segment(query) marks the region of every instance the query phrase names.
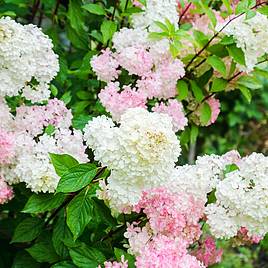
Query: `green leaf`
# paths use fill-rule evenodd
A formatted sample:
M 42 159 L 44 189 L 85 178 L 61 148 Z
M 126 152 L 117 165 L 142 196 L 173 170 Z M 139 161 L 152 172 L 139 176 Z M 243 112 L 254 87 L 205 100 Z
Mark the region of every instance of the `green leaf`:
M 225 168 L 224 172 L 225 176 L 226 174 L 232 172 L 236 170 L 239 170 L 238 166 L 234 164 L 229 164 L 231 165 L 227 165 Z
M 224 36 L 220 42 L 220 44 L 225 45 L 230 45 L 235 43 L 234 37 L 232 36 Z
M 268 7 L 266 4 L 265 6 L 259 7 L 257 10 L 258 12 L 264 15 L 268 16 Z
M 39 262 L 44 262 L 53 263 L 59 261 L 59 257 L 56 253 L 54 249 L 52 244 L 51 237 L 48 236 L 47 238 L 38 242 L 31 247 L 26 249 L 26 250 L 33 258 Z
M 76 94 L 79 99 L 83 100 L 87 100 L 91 98 L 91 96 L 90 92 L 81 90 L 82 91 L 78 91 Z
M 246 13 L 246 19 L 248 20 L 252 18 L 256 15 L 256 11 L 252 10 L 248 10 Z
M 82 191 L 74 198 L 72 200 L 67 207 L 67 224 L 74 236 L 75 241 L 83 231 L 92 218 L 93 208 L 93 203 L 92 198 L 93 196 L 94 198 L 96 189 L 94 187 L 92 188 L 87 187 Z
M 163 23 L 159 21 L 155 21 L 155 23 L 163 32 L 167 32 L 168 34 L 169 30 L 168 27 L 166 27 L 168 26 Z
M 214 78 L 212 83 L 211 92 L 217 92 L 224 91 L 228 83 L 228 81 L 224 79 L 220 78 Z
M 106 45 L 109 40 L 112 39 L 114 33 L 116 32 L 117 28 L 117 24 L 114 22 L 109 20 L 108 22 L 108 20 L 104 20 L 102 24 L 101 25 L 101 30 L 100 28 L 103 38 L 103 44 L 105 44 Z
M 53 195 L 55 194 L 45 194 L 42 193 L 38 194 L 34 194 L 30 197 L 25 206 L 22 212 L 27 213 L 41 213 L 52 210 L 58 207 L 64 202 L 65 198 L 65 194 L 60 193 Z
M 209 65 L 211 65 L 213 68 L 219 72 L 224 76 L 226 76 L 226 68 L 225 63 L 221 60 L 223 59 L 221 59 L 215 55 L 211 56 L 209 56 L 206 61 Z
M 48 125 L 45 129 L 45 133 L 50 136 L 53 134 L 54 134 L 55 130 L 56 130 L 55 126 L 51 125 Z
M 121 260 L 121 256 L 124 256 L 124 260 L 127 260 L 128 262 L 128 268 L 133 268 L 137 267 L 135 265 L 135 261 L 136 261 L 134 256 L 121 249 L 117 248 L 114 248 L 114 252 L 117 260 L 119 263 Z
M 199 133 L 199 129 L 196 125 L 192 125 L 190 133 L 190 140 L 191 144 L 194 144 L 196 141 Z
M 207 44 L 209 39 L 208 38 L 204 33 L 196 30 L 194 30 L 193 33 L 195 39 L 197 43 L 201 46 L 203 46 Z
M 229 0 L 222 0 L 223 3 L 227 9 L 228 13 L 228 14 L 232 14 L 233 10 L 232 9 L 231 4 Z
M 234 60 L 236 62 L 241 65 L 246 65 L 244 53 L 241 48 L 239 48 L 234 44 L 232 45 L 227 46 L 227 51 L 228 49 L 229 54 Z
M 70 101 L 71 101 L 72 97 L 71 91 L 67 91 L 67 93 L 66 91 L 60 99 L 65 103 L 66 106 Z
M 54 97 L 56 97 L 58 93 L 58 89 L 57 88 L 55 85 L 51 84 L 50 87 L 51 92 Z
M 191 80 L 190 79 L 191 88 L 193 92 L 195 99 L 199 102 L 201 102 L 203 100 L 204 96 L 204 95 L 201 88 L 198 85 L 195 81 Z
M 103 264 L 106 260 L 105 256 L 102 253 L 102 252 L 95 248 L 89 247 L 84 244 L 82 246 L 75 248 L 70 249 L 70 254 L 73 261 L 75 265 L 76 265 L 80 268 L 94 268 L 98 267 L 99 264 Z
M 92 116 L 91 115 L 81 114 L 77 116 L 74 116 L 72 120 L 72 125 L 75 129 L 82 130 L 83 130 L 88 122 L 88 121 L 92 120 Z
M 64 261 L 57 263 L 50 267 L 53 268 L 74 268 L 78 267 L 76 266 L 70 261 Z
M 185 81 L 181 80 L 180 79 L 177 83 L 177 85 L 178 99 L 181 101 L 187 99 L 188 95 L 188 85 Z
M 35 261 L 26 251 L 19 251 L 16 256 L 13 263 L 11 268 L 39 268 L 40 266 L 40 264 Z
M 247 87 L 240 85 L 238 85 L 238 87 L 241 92 L 245 98 L 248 102 L 249 103 L 251 102 L 252 96 L 250 91 Z
M 97 174 L 97 169 L 95 164 L 88 163 L 86 164 L 80 164 L 73 167 L 69 169 L 69 171 L 62 176 L 57 187 L 57 192 L 65 192 L 63 193 L 75 192 L 81 189 L 89 184 Z
M 63 242 L 63 239 L 73 238 L 72 237 L 71 233 L 66 224 L 64 215 L 64 211 L 60 211 L 62 212 L 58 218 L 54 227 L 53 226 L 52 241 L 53 245 L 55 250 L 58 255 L 64 258 L 67 258 L 69 254 L 68 249 Z
M 53 165 L 58 176 L 62 176 L 71 168 L 79 164 L 79 163 L 76 159 L 69 155 L 65 154 L 55 154 L 51 153 L 49 154 Z
M 87 5 L 83 5 L 82 8 L 93 14 L 100 15 L 105 15 L 106 13 L 105 9 L 101 6 L 97 4 L 85 4 Z
M 81 1 L 79 0 L 70 0 L 69 3 L 68 7 L 68 11 L 67 16 L 70 22 L 71 27 L 79 34 L 84 32 L 85 25 L 84 22 L 84 18 L 83 13 L 81 7 Z
M 237 80 L 237 84 L 251 89 L 259 89 L 263 87 L 262 83 L 255 77 L 251 76 L 242 76 Z
M 43 225 L 43 221 L 41 219 L 37 218 L 27 218 L 21 222 L 16 228 L 11 243 L 26 242 L 34 240 L 37 236 L 41 233 Z
M 211 118 L 211 110 L 210 105 L 206 102 L 205 102 L 201 105 L 200 112 L 200 121 L 203 126 L 206 126 Z

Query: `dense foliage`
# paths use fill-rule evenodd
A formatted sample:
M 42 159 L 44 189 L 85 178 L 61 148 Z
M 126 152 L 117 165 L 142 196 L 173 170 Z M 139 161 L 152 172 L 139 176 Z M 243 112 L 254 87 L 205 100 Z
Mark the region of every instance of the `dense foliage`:
M 184 0 L 107 0 L 101 1 L 77 0 L 0 0 L 0 267 L 51 267 L 55 268 L 84 267 L 193 268 L 197 267 L 240 268 L 267 267 L 268 231 L 268 156 L 268 109 L 268 16 L 268 1 Z

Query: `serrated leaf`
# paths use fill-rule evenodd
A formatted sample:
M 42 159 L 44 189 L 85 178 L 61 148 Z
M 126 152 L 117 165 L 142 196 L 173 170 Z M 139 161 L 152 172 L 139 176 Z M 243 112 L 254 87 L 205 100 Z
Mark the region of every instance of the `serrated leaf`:
M 40 213 L 52 210 L 58 207 L 64 202 L 65 198 L 65 194 L 60 193 L 53 195 L 55 194 L 46 194 L 40 193 L 42 194 L 34 194 L 30 197 L 25 206 L 22 212 L 27 213 Z
M 204 96 L 204 95 L 201 88 L 198 85 L 195 81 L 191 80 L 190 79 L 191 88 L 193 92 L 195 99 L 199 102 L 201 102 L 203 100 Z
M 102 34 L 103 40 L 103 44 L 107 44 L 107 42 L 111 39 L 112 39 L 114 33 L 116 32 L 117 28 L 117 24 L 113 21 L 104 20 L 102 24 L 101 25 L 101 29 L 100 29 Z
M 98 15 L 105 15 L 106 13 L 105 9 L 101 6 L 97 4 L 85 4 L 87 5 L 83 5 L 82 8 L 93 14 Z
M 93 204 L 94 206 L 92 199 L 95 195 L 96 188 L 91 188 L 87 187 L 82 191 L 74 198 L 72 200 L 67 207 L 67 224 L 74 236 L 75 241 L 80 235 L 81 235 L 85 228 L 92 218 L 93 212 Z
M 95 248 L 89 247 L 84 244 L 82 246 L 75 248 L 70 249 L 70 254 L 73 261 L 75 265 L 76 265 L 80 268 L 94 268 L 98 267 L 99 264 L 103 264 L 106 260 L 106 259 L 102 252 Z
M 74 116 L 72 120 L 72 125 L 75 129 L 82 130 L 84 129 L 87 123 L 91 120 L 92 120 L 92 116 L 91 115 L 81 114 L 77 116 Z
M 232 45 L 227 46 L 227 51 L 228 49 L 229 54 L 234 60 L 236 62 L 241 65 L 246 65 L 244 53 L 241 48 L 239 48 L 234 44 Z
M 237 80 L 237 84 L 251 89 L 258 89 L 262 88 L 263 85 L 262 84 L 256 77 L 250 76 L 242 76 Z
M 19 223 L 15 230 L 11 243 L 28 242 L 33 240 L 41 233 L 43 225 L 43 221 L 41 219 L 37 218 L 27 218 L 20 223 Z
M 211 118 L 211 110 L 210 105 L 206 102 L 205 102 L 201 105 L 200 110 L 200 121 L 203 126 L 206 126 Z
M 51 237 L 48 237 L 44 240 L 39 241 L 31 247 L 26 249 L 26 250 L 33 258 L 39 262 L 44 262 L 53 263 L 59 261 L 60 258 L 59 257 L 56 253 L 54 249 L 52 244 Z
M 196 30 L 194 30 L 193 33 L 195 39 L 197 43 L 201 46 L 202 46 L 206 45 L 209 39 L 208 38 L 204 33 Z
M 163 23 L 159 21 L 155 21 L 154 23 L 163 31 L 165 32 L 169 32 L 169 30 L 167 26 L 168 25 L 166 25 Z
M 65 222 L 65 219 L 63 211 L 62 212 L 58 218 L 53 228 L 52 238 L 52 242 L 55 250 L 58 255 L 64 258 L 67 258 L 69 254 L 68 249 L 65 245 L 62 240 L 65 239 L 72 238 L 72 236 L 70 230 L 69 231 L 68 227 Z
M 228 81 L 224 79 L 220 78 L 214 78 L 212 83 L 211 92 L 217 92 L 224 91 L 228 83 Z
M 187 99 L 188 95 L 188 85 L 185 81 L 181 80 L 180 79 L 177 83 L 177 85 L 178 99 L 181 101 Z
M 57 192 L 61 192 L 65 193 L 74 192 L 79 190 L 88 185 L 92 181 L 95 176 L 97 172 L 97 170 L 96 165 L 89 163 L 85 164 L 80 164 L 73 167 L 69 169 L 69 171 L 62 176 L 57 187 Z
M 71 168 L 79 164 L 79 163 L 76 159 L 69 155 L 65 154 L 55 154 L 51 153 L 49 154 L 53 165 L 58 176 L 62 176 Z
M 241 92 L 245 98 L 248 102 L 249 103 L 251 102 L 252 96 L 250 90 L 248 88 L 241 85 L 238 85 L 238 87 Z
M 224 76 L 226 76 L 226 68 L 225 63 L 221 60 L 222 59 L 216 56 L 217 55 L 212 55 L 207 58 L 206 62 L 210 65 L 216 70 L 222 74 Z

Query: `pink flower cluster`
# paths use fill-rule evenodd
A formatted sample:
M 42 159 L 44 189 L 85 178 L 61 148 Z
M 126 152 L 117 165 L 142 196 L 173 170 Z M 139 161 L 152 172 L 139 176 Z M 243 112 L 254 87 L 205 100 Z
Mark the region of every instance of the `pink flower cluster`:
M 125 262 L 124 257 L 125 256 L 121 256 L 121 262 L 115 262 L 117 261 L 111 262 L 105 262 L 104 264 L 104 268 L 128 268 L 128 261 L 126 260 Z M 101 268 L 100 264 L 98 267 L 99 268 Z
M 119 120 L 121 115 L 129 108 L 133 108 L 138 107 L 145 108 L 146 106 L 146 98 L 144 94 L 138 93 L 135 89 L 131 89 L 130 86 L 124 86 L 123 90 L 120 92 L 119 82 L 111 82 L 99 93 L 99 97 L 102 103 L 106 108 L 108 112 L 112 114 L 114 120 L 118 121 Z
M 98 78 L 109 83 L 100 93 L 98 97 L 108 112 L 110 112 L 114 120 L 118 121 L 121 115 L 129 108 L 141 107 L 145 108 L 148 100 L 154 98 L 163 99 L 167 99 L 175 97 L 177 93 L 176 87 L 177 81 L 185 75 L 184 64 L 178 59 L 174 59 L 169 55 L 162 55 L 162 58 L 157 57 L 145 46 L 135 46 L 129 46 L 117 52 L 112 53 L 110 49 L 103 50 L 99 56 L 94 56 L 91 61 L 92 70 L 97 74 Z M 174 116 L 174 129 L 178 130 L 183 129 L 187 122 L 183 112 L 182 105 L 177 102 L 171 101 L 169 107 L 165 109 L 163 105 L 159 108 L 155 108 L 173 116 Z M 139 76 L 135 84 L 121 87 L 124 89 L 120 91 L 119 82 L 111 82 L 118 78 L 121 71 L 119 69 L 120 66 L 127 71 L 131 75 Z
M 207 266 L 215 263 L 219 261 L 222 254 L 222 250 L 217 250 L 213 238 L 208 238 L 196 252 L 190 252 L 187 247 L 199 240 L 201 233 L 201 228 L 199 222 L 202 218 L 204 213 L 205 204 L 192 196 L 185 193 L 174 193 L 163 187 L 148 191 L 144 191 L 141 199 L 137 205 L 133 208 L 133 211 L 139 213 L 142 211 L 146 216 L 148 221 L 144 227 L 139 227 L 140 223 L 136 222 L 129 224 L 125 236 L 128 240 L 129 244 L 129 253 L 136 255 L 136 268 L 150 268 L 154 267 L 159 268 L 165 267 L 190 268 L 198 268 Z
M 255 235 L 251 236 L 249 236 L 247 228 L 243 227 L 241 227 L 237 234 L 236 238 L 235 239 L 236 243 L 240 244 L 244 244 L 248 245 L 253 244 L 258 244 L 263 238 L 263 237 Z
M 17 132 L 24 131 L 26 130 L 31 136 L 35 136 L 41 134 L 46 126 L 51 125 L 58 127 L 69 127 L 71 124 L 72 115 L 70 110 L 67 109 L 65 105 L 61 100 L 54 99 L 49 100 L 47 105 L 41 106 L 33 105 L 35 106 L 21 106 L 17 108 L 16 112 L 15 123 Z
M 211 117 L 207 125 L 207 126 L 213 124 L 217 120 L 218 116 L 220 113 L 220 104 L 219 100 L 213 97 L 210 98 L 206 101 L 209 105 L 211 109 Z
M 204 267 L 195 257 L 188 254 L 187 249 L 187 243 L 182 239 L 173 239 L 163 235 L 159 235 L 154 237 L 151 241 L 147 243 L 142 252 L 136 259 L 136 264 L 135 262 L 137 268 L 164 268 L 162 267 L 169 268 L 199 268 Z
M 188 122 L 187 118 L 185 116 L 183 111 L 183 107 L 182 103 L 174 99 L 169 99 L 167 104 L 163 103 L 165 102 L 157 103 L 153 109 L 151 109 L 155 112 L 168 114 L 172 119 L 173 121 L 173 128 L 176 133 L 179 130 L 184 130 L 185 126 L 187 126 Z
M 120 72 L 121 71 L 117 70 L 119 66 L 119 63 L 115 56 L 109 48 L 105 49 L 107 50 L 102 50 L 102 53 L 98 56 L 95 55 L 91 60 L 91 65 L 94 71 L 97 75 L 99 80 L 106 81 L 104 82 L 109 82 L 114 80 L 117 79 Z
M 9 163 L 11 161 L 15 154 L 15 138 L 13 134 L 5 130 L 0 128 L 0 165 Z
M 190 244 L 199 238 L 201 231 L 198 221 L 202 218 L 204 211 L 204 203 L 194 198 L 193 196 L 182 193 L 177 193 L 175 194 L 164 188 L 159 188 L 146 192 L 144 192 L 141 199 L 138 204 L 134 207 L 134 211 L 138 212 L 143 211 L 146 215 L 153 233 L 164 235 L 171 237 L 181 237 Z
M 13 191 L 11 187 L 6 183 L 2 177 L 0 177 L 0 204 L 3 204 L 7 202 L 12 199 L 14 195 L 13 196 Z
M 221 249 L 218 250 L 216 247 L 215 240 L 210 236 L 209 236 L 200 244 L 199 248 L 195 251 L 194 250 L 193 255 L 207 267 L 216 263 L 218 263 L 222 260 L 221 259 L 223 253 L 223 250 Z

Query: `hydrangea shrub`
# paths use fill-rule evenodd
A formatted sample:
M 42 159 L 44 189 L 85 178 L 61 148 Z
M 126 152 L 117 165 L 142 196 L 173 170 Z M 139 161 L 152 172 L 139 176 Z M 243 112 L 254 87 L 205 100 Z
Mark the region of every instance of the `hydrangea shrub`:
M 224 252 L 221 243 L 227 241 L 237 248 L 261 244 L 268 232 L 268 157 L 259 151 L 240 156 L 239 148 L 220 154 L 204 154 L 196 157 L 195 161 L 185 161 L 184 152 L 193 150 L 200 130 L 211 127 L 221 115 L 221 97 L 237 92 L 248 102 L 254 103 L 254 92 L 262 87 L 263 80 L 268 77 L 268 2 L 247 0 L 237 1 L 176 0 L 96 1 L 71 0 L 67 1 L 33 1 L 31 8 L 31 20 L 49 31 L 51 38 L 40 27 L 13 19 L 14 15 L 4 11 L 0 19 L 0 232 L 9 243 L 10 251 L 0 262 L 0 266 L 24 267 L 139 268 L 203 268 L 221 264 Z M 56 22 L 68 29 L 58 35 L 53 26 Z M 93 24 L 92 32 L 86 35 Z

